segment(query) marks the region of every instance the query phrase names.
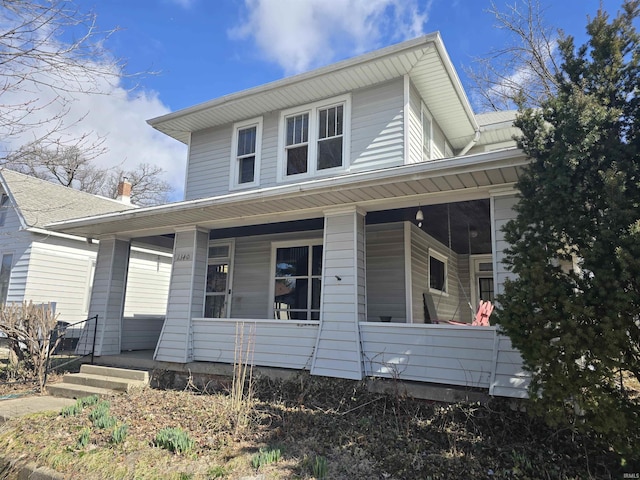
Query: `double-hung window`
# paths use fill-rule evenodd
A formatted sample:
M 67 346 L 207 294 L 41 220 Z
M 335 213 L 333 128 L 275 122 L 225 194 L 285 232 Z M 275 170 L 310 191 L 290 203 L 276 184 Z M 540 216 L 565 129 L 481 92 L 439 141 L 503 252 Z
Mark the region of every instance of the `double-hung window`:
M 350 96 L 344 96 L 282 112 L 281 122 L 280 151 L 278 160 L 279 166 L 279 180 L 283 181 L 294 178 L 309 177 L 346 169 L 348 165 L 348 134 L 350 118 Z
M 0 226 L 4 226 L 6 219 L 8 210 L 9 202 L 9 198 L 7 194 L 3 193 L 2 193 L 0 197 Z
M 3 254 L 0 267 L 0 304 L 5 304 L 7 300 L 9 286 L 11 274 L 13 263 L 13 254 Z
M 231 177 L 230 188 L 234 189 L 259 186 L 259 175 L 262 131 L 262 117 L 235 124 L 234 129 L 231 157 Z

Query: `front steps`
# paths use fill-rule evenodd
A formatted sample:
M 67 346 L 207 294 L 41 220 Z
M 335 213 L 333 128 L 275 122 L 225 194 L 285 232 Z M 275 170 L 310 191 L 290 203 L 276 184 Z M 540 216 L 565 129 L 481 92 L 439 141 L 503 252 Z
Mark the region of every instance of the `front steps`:
M 80 369 L 80 373 L 74 374 L 65 374 L 61 383 L 49 385 L 47 388 L 48 393 L 53 396 L 76 399 L 92 395 L 106 396 L 115 393 L 122 393 L 127 392 L 134 388 L 141 388 L 149 385 L 149 376 L 147 371 L 132 370 L 93 365 L 83 364 Z

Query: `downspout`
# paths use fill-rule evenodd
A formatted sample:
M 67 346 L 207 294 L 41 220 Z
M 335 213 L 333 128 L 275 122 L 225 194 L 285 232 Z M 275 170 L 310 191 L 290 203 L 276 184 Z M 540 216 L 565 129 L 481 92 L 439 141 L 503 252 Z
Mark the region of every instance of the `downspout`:
M 455 156 L 457 157 L 464 156 L 478 141 L 480 139 L 481 133 L 480 129 L 476 129 L 475 132 L 473 139 Z

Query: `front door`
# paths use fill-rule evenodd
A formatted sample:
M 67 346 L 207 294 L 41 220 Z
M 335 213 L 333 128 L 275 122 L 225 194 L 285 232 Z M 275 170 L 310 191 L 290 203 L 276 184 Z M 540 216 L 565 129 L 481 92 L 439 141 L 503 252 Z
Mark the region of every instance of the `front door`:
M 228 318 L 230 314 L 231 279 L 232 265 L 233 244 L 228 242 L 222 243 L 211 242 L 209 246 L 209 251 L 207 271 L 207 277 L 205 297 L 204 317 L 209 318 Z

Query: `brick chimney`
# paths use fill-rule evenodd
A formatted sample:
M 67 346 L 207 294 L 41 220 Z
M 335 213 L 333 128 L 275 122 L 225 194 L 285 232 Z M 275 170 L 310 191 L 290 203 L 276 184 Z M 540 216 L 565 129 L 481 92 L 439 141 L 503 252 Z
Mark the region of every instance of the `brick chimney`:
M 126 204 L 131 204 L 130 193 L 131 195 L 132 186 L 127 177 L 124 177 L 119 183 L 117 189 L 117 196 L 116 200 Z

